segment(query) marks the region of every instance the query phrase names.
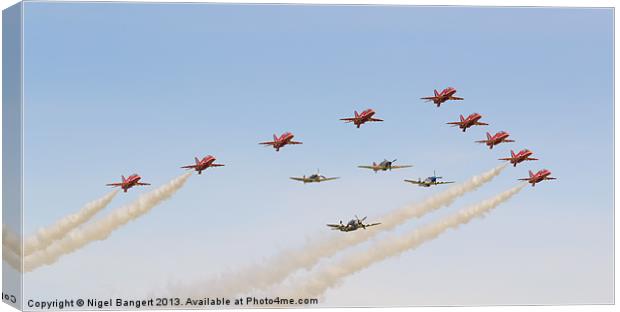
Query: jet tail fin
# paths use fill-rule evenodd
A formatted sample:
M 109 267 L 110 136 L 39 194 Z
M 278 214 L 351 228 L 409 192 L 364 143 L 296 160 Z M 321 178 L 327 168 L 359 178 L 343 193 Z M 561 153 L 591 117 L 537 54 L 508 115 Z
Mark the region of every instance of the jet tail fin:
M 529 171 L 529 176 L 532 177 L 535 175 L 533 173 L 530 169 Z
M 439 96 L 439 92 L 435 89 L 434 90 L 434 94 L 436 97 Z
M 277 142 L 278 137 L 277 134 L 273 134 L 274 143 L 276 140 Z
M 465 119 L 463 115 L 461 113 L 460 117 L 460 121 L 463 122 L 465 121 Z
M 492 136 L 491 135 L 489 132 L 486 132 L 487 139 L 489 139 L 490 140 Z
M 123 174 L 121 177 L 122 178 L 122 182 L 125 182 L 126 180 L 126 179 Z
M 200 161 L 197 157 L 193 158 L 195 159 L 195 163 L 198 164 L 200 163 Z
M 511 155 L 513 159 L 515 156 L 515 154 L 513 150 L 511 150 Z
M 359 113 L 356 111 L 354 111 L 354 114 L 356 118 L 359 117 Z

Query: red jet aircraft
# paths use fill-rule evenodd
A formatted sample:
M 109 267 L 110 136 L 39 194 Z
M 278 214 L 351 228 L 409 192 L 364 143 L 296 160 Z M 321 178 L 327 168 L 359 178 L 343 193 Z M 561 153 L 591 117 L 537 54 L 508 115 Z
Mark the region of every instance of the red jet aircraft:
M 262 142 L 258 144 L 266 145 L 270 145 L 278 151 L 284 146 L 290 144 L 304 144 L 301 142 L 291 141 L 294 137 L 293 133 L 288 132 L 284 132 L 279 138 L 275 133 L 273 136 L 273 141 L 267 142 Z
M 434 92 L 434 96 L 420 98 L 429 101 L 431 101 L 439 107 L 443 103 L 449 100 L 463 100 L 465 99 L 459 97 L 455 97 L 454 94 L 458 91 L 454 88 L 450 87 L 443 89 L 440 93 L 435 88 Z
M 488 125 L 487 123 L 479 122 L 479 121 L 482 117 L 483 116 L 477 113 L 472 113 L 474 114 L 470 114 L 466 119 L 463 115 L 460 115 L 460 121 L 456 122 L 450 122 L 446 123 L 451 125 L 458 126 L 465 133 L 466 129 L 472 126 L 476 125 L 483 126 Z
M 528 149 L 524 149 L 515 154 L 513 150 L 511 150 L 511 157 L 509 158 L 501 158 L 498 160 L 502 160 L 509 161 L 515 167 L 517 166 L 516 165 L 524 161 L 531 161 L 538 160 L 538 159 L 529 157 L 534 153 Z
M 217 167 L 224 166 L 224 164 L 216 164 L 213 162 L 217 159 L 216 158 L 210 155 L 208 155 L 201 160 L 196 157 L 195 158 L 195 164 L 193 165 L 189 165 L 181 167 L 181 168 L 188 169 L 193 169 L 198 172 L 198 174 L 210 167 Z
M 383 120 L 381 119 L 373 118 L 376 112 L 372 109 L 368 109 L 363 111 L 363 112 L 358 114 L 357 110 L 354 112 L 355 116 L 356 117 L 349 118 L 345 118 L 339 119 L 348 123 L 350 123 L 351 122 L 355 124 L 358 129 L 361 125 L 367 122 L 382 122 Z
M 137 185 L 140 186 L 152 185 L 148 183 L 139 182 L 141 178 L 138 174 L 133 174 L 126 178 L 123 176 L 121 176 L 122 180 L 122 182 L 118 183 L 114 183 L 106 184 L 106 186 L 121 187 L 125 193 L 127 190 Z
M 491 136 L 489 132 L 486 133 L 487 137 L 487 140 L 475 141 L 477 143 L 485 143 L 492 150 L 493 146 L 497 145 L 503 142 L 507 143 L 508 142 L 514 142 L 514 140 L 512 140 L 506 139 L 509 137 L 509 133 L 508 133 L 504 131 L 500 131 L 495 134 L 495 135 Z
M 530 169 L 529 174 L 529 178 L 523 178 L 518 180 L 527 181 L 532 184 L 532 187 L 534 187 L 536 183 L 543 182 L 541 181 L 548 180 L 555 180 L 556 178 L 548 176 L 552 173 L 547 169 L 543 169 L 534 174 Z

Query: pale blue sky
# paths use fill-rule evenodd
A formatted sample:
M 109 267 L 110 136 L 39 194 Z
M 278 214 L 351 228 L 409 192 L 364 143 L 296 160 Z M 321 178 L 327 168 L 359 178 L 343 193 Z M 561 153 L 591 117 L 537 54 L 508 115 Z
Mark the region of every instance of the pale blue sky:
M 326 231 L 324 224 L 360 214 L 372 218 L 438 191 L 442 188 L 423 189 L 403 183 L 401 179 L 424 177 L 436 170 L 447 179 L 461 181 L 496 166 L 511 149 L 530 148 L 542 160 L 508 169 L 491 184 L 420 222 L 426 222 L 510 187 L 529 170 L 550 169 L 558 180 L 527 189 L 486 218 L 471 223 L 397 259 L 391 259 L 350 278 L 326 295 L 325 305 L 364 305 L 582 303 L 608 303 L 613 301 L 613 137 L 613 11 L 609 9 L 234 5 L 182 4 L 94 4 L 29 2 L 25 4 L 25 112 L 25 232 L 30 233 L 109 191 L 104 185 L 136 171 L 156 186 L 184 172 L 178 167 L 191 163 L 194 156 L 215 155 L 225 166 L 191 178 L 179 193 L 151 213 L 100 241 L 26 276 L 26 294 L 42 297 L 139 293 L 172 280 L 209 276 L 260 260 Z M 355 166 L 394 157 L 415 167 L 397 172 L 373 174 Z M 418 99 L 446 86 L 453 86 L 466 101 L 446 103 L 439 109 Z M 284 131 L 292 131 L 304 145 L 283 148 L 279 153 L 256 144 Z M 484 138 L 485 131 L 508 130 L 517 142 L 490 150 L 472 142 Z M 475 111 L 492 125 L 461 132 L 444 124 Z M 337 120 L 369 107 L 386 122 L 355 127 Z M 343 179 L 319 185 L 300 185 L 287 177 L 313 173 L 319 167 L 323 174 Z M 140 188 L 118 196 L 104 214 L 150 189 Z M 420 223 L 412 222 L 398 231 L 410 230 Z

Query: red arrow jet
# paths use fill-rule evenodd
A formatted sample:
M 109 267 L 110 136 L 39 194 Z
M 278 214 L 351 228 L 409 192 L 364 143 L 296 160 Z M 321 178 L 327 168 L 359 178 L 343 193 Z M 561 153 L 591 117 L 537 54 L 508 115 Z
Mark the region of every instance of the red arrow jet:
M 515 167 L 517 166 L 516 165 L 524 161 L 531 161 L 538 160 L 538 159 L 529 157 L 534 153 L 528 149 L 524 149 L 515 154 L 513 150 L 511 150 L 511 157 L 509 158 L 501 158 L 498 160 L 502 160 L 509 161 Z
M 181 168 L 188 169 L 193 169 L 198 172 L 198 174 L 210 167 L 217 167 L 224 166 L 224 164 L 216 164 L 213 162 L 217 159 L 214 156 L 208 155 L 201 160 L 196 157 L 195 158 L 195 164 L 193 165 L 189 165 L 181 167 Z
M 466 119 L 463 115 L 460 115 L 460 121 L 456 122 L 450 122 L 446 123 L 451 125 L 458 126 L 465 133 L 466 129 L 472 126 L 477 125 L 481 126 L 488 125 L 487 123 L 479 122 L 479 121 L 482 117 L 483 116 L 477 113 L 472 113 L 474 114 L 470 114 Z
M 270 145 L 278 151 L 284 146 L 290 144 L 304 144 L 301 142 L 291 141 L 294 137 L 293 133 L 288 132 L 284 132 L 279 138 L 275 133 L 273 136 L 273 141 L 267 142 L 262 142 L 258 144 L 266 145 Z
M 495 135 L 491 136 L 489 132 L 486 133 L 487 137 L 487 140 L 474 141 L 477 143 L 485 143 L 491 149 L 496 145 L 505 142 L 505 143 L 510 142 L 514 142 L 514 140 L 512 140 L 506 139 L 509 137 L 509 133 L 508 133 L 504 131 L 500 131 L 495 134 Z
M 458 91 L 454 88 L 450 87 L 443 89 L 440 93 L 435 88 L 434 92 L 434 96 L 420 98 L 429 101 L 431 101 L 439 107 L 443 103 L 449 100 L 463 100 L 465 99 L 459 97 L 455 97 L 454 94 Z
M 354 112 L 355 116 L 356 117 L 349 118 L 345 118 L 339 119 L 348 123 L 350 123 L 351 122 L 355 124 L 358 129 L 361 125 L 367 122 L 382 122 L 383 120 L 381 119 L 373 118 L 376 112 L 372 109 L 368 109 L 363 111 L 363 112 L 358 114 L 357 110 Z
M 123 176 L 121 176 L 122 180 L 122 182 L 118 183 L 114 183 L 106 184 L 106 186 L 121 187 L 125 193 L 127 190 L 135 186 L 141 186 L 152 185 L 148 183 L 139 182 L 141 178 L 138 174 L 133 174 L 126 178 Z
M 525 178 L 519 179 L 517 180 L 527 181 L 532 184 L 532 187 L 534 187 L 536 183 L 543 182 L 541 181 L 548 180 L 554 180 L 557 178 L 551 177 L 550 176 L 551 172 L 547 169 L 543 169 L 534 174 L 530 169 L 529 174 L 529 178 Z

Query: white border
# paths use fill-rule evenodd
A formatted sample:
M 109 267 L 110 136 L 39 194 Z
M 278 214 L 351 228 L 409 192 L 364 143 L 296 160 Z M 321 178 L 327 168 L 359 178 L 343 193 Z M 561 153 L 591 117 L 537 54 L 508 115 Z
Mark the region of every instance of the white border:
M 269 4 L 280 3 L 294 4 L 363 5 L 418 5 L 437 6 L 441 5 L 452 6 L 487 6 L 510 7 L 526 7 L 530 6 L 543 7 L 611 7 L 615 10 L 617 1 L 607 0 L 591 0 L 587 1 L 581 0 L 572 1 L 552 0 L 506 0 L 502 1 L 486 0 L 471 1 L 467 0 L 445 0 L 441 1 L 419 0 L 389 0 L 385 1 L 377 0 L 295 0 L 277 1 L 245 0 L 241 1 L 227 0 L 197 1 L 163 0 L 137 0 L 132 2 L 166 2 L 173 3 L 194 2 L 217 3 L 265 3 Z M 368 312 L 387 311 L 464 311 L 468 312 L 489 311 L 506 311 L 510 312 L 527 310 L 528 311 L 565 311 L 569 312 L 578 311 L 608 311 L 617 310 L 616 306 L 602 305 L 572 305 L 570 306 L 497 306 L 475 307 L 428 307 L 394 308 L 367 308 L 363 310 Z M 618 160 L 618 147 L 615 143 L 615 139 L 618 135 L 618 130 L 615 126 L 615 122 L 618 118 L 618 111 L 614 109 L 614 195 L 618 194 L 617 172 L 615 164 Z M 618 30 L 618 25 L 614 23 L 614 102 L 617 88 L 615 76 L 617 72 L 617 62 L 618 50 L 616 46 Z M 615 255 L 615 247 L 618 241 L 618 233 L 614 228 L 614 302 L 618 295 L 618 289 L 615 285 L 617 278 L 617 272 L 615 268 L 618 264 L 618 259 Z M 347 311 L 353 309 L 313 308 L 303 308 L 307 311 Z M 0 0 L 0 8 L 5 9 L 18 2 L 13 0 Z M 109 1 L 87 1 L 90 2 L 129 2 L 127 1 L 107 0 Z M 261 309 L 261 311 L 282 311 L 282 309 Z M 618 215 L 614 213 L 614 224 L 618 223 Z M 80 2 L 75 0 L 64 0 L 59 2 Z M 1 133 L 1 113 L 0 109 L 0 135 Z M 158 310 L 140 310 L 144 311 L 160 311 Z M 2 303 L 3 308 L 9 306 Z M 179 310 L 183 311 L 197 311 L 195 310 Z M 2 44 L 0 40 L 0 52 Z M 30 2 L 41 1 L 35 0 Z M 0 167 L 0 175 L 2 174 Z

